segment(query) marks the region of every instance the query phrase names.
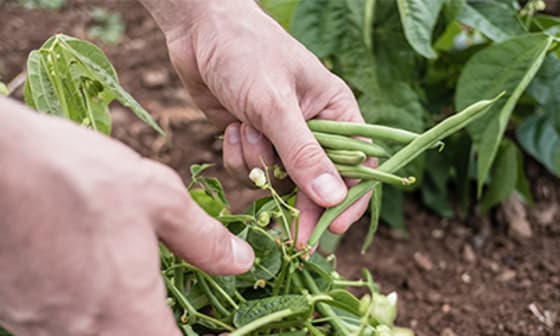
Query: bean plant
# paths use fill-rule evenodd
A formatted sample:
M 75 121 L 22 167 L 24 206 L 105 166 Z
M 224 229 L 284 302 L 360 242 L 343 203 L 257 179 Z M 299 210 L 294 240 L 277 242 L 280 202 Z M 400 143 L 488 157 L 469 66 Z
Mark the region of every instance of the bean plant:
M 370 243 L 377 225 L 383 184 L 405 186 L 416 183 L 414 176 L 400 177 L 397 173 L 426 150 L 441 151 L 445 146 L 442 140 L 482 116 L 507 94 L 503 92 L 491 99 L 476 102 L 422 133 L 384 126 L 312 120 L 308 125 L 343 176 L 361 179 L 360 183 L 351 188 L 347 197 L 341 204 L 325 211 L 312 233 L 307 246 L 296 247 L 300 212 L 294 207 L 296 191 L 281 196 L 271 185 L 271 175 L 278 179 L 287 178 L 281 166 L 254 168 L 249 176 L 256 186 L 268 191 L 271 196 L 255 201 L 244 214 L 232 214 L 221 183 L 215 178 L 203 176 L 210 164 L 193 165 L 191 169 L 192 181 L 187 187 L 193 199 L 210 215 L 218 220 L 234 234 L 248 242 L 255 252 L 255 263 L 247 273 L 236 276 L 212 276 L 174 255 L 162 244 L 160 248 L 161 271 L 168 293 L 168 303 L 184 336 L 227 333 L 233 336 L 248 335 L 341 335 L 410 336 L 413 331 L 395 326 L 397 293 L 381 294 L 369 271 L 364 268 L 362 280 L 348 280 L 336 272 L 336 259 L 334 255 L 324 257 L 312 250 L 335 217 L 368 192 L 373 191 L 373 220 L 364 244 L 364 250 Z M 27 104 L 41 112 L 62 117 L 109 135 L 111 123 L 108 105 L 114 98 L 130 109 L 158 132 L 163 133 L 156 122 L 119 84 L 115 70 L 100 49 L 93 44 L 63 35 L 55 35 L 38 50 L 30 53 L 28 61 L 28 73 L 24 94 Z M 376 170 L 363 165 L 366 157 L 378 157 L 382 162 Z M 356 140 L 357 136 L 372 138 L 374 143 Z M 365 294 L 359 297 L 352 293 L 351 287 Z
M 530 205 L 532 199 L 525 173 L 524 152 L 535 159 L 554 175 L 560 176 L 560 51 L 558 44 L 560 33 L 560 18 L 543 13 L 546 4 L 541 0 L 356 0 L 348 1 L 326 0 L 261 0 L 261 5 L 296 38 L 312 51 L 334 72 L 343 78 L 352 88 L 358 100 L 363 116 L 368 123 L 400 128 L 420 134 L 446 117 L 478 101 L 492 98 L 505 91 L 505 96 L 490 108 L 490 112 L 467 127 L 465 131 L 454 134 L 447 142 L 447 150 L 441 155 L 431 151 L 419 157 L 404 169 L 402 174 L 416 176 L 418 190 L 425 204 L 443 217 L 466 216 L 472 209 L 470 202 L 478 196 L 478 207 L 484 213 L 516 192 Z M 403 227 L 402 190 L 390 187 L 385 188 L 382 218 L 395 227 Z

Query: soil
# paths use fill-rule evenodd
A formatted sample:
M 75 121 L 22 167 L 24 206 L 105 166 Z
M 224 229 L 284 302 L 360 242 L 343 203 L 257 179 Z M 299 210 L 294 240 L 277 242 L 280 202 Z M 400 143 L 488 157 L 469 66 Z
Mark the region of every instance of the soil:
M 397 291 L 399 295 L 399 324 L 413 328 L 417 335 L 560 335 L 560 222 L 560 182 L 535 163 L 528 160 L 528 171 L 536 204 L 528 209 L 516 207 L 517 203 L 512 199 L 513 207 L 503 207 L 485 216 L 474 214 L 463 221 L 441 219 L 422 207 L 413 195 L 407 198 L 405 208 L 408 230 L 406 234 L 381 227 L 370 250 L 363 256 L 358 252 L 367 226 L 367 219 L 357 222 L 344 238 L 337 252 L 339 271 L 347 277 L 360 277 L 360 268 L 369 267 L 384 292 Z M 0 1 L 0 80 L 9 83 L 23 72 L 28 51 L 37 47 L 52 34 L 61 32 L 86 39 L 92 8 L 99 6 L 121 14 L 127 25 L 127 31 L 118 45 L 102 45 L 120 75 L 121 82 L 158 120 L 168 134 L 168 141 L 162 139 L 122 107 L 113 106 L 114 135 L 141 153 L 171 166 L 188 182 L 189 166 L 194 163 L 213 162 L 215 166 L 210 173 L 222 180 L 234 210 L 241 210 L 259 193 L 245 188 L 227 176 L 221 161 L 220 132 L 210 125 L 192 104 L 168 60 L 163 37 L 153 20 L 135 0 L 106 1 L 98 0 L 81 0 L 67 1 L 67 5 L 59 11 L 25 10 L 18 7 L 15 1 Z M 21 98 L 21 88 L 13 96 Z

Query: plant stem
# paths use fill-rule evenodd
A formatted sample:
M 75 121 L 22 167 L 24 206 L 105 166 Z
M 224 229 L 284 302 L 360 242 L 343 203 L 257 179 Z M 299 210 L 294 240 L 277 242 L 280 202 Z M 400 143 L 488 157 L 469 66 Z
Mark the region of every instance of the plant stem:
M 230 333 L 230 336 L 240 336 L 245 335 L 263 326 L 273 322 L 278 321 L 282 319 L 298 313 L 298 312 L 288 308 L 289 309 L 284 309 L 270 314 L 257 319 L 245 325 Z
M 196 275 L 197 279 L 200 284 L 210 303 L 222 316 L 227 316 L 230 314 L 229 313 L 217 298 L 211 290 L 203 275 L 197 272 Z
M 329 321 L 335 330 L 342 335 L 347 335 L 350 333 L 345 326 L 332 309 L 328 304 L 320 302 L 316 304 L 318 310 L 325 316 L 332 318 L 333 319 Z M 301 273 L 303 277 L 303 282 L 305 283 L 306 287 L 313 295 L 317 295 L 321 294 L 321 293 L 313 279 L 307 270 L 303 269 Z

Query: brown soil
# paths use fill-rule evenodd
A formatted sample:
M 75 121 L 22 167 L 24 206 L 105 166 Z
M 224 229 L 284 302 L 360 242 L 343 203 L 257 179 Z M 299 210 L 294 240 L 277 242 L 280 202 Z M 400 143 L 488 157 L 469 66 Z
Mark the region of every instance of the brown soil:
M 405 210 L 409 230 L 407 238 L 382 226 L 368 254 L 362 255 L 358 252 L 368 221 L 358 222 L 343 240 L 337 254 L 340 273 L 350 277 L 359 277 L 359 270 L 364 267 L 370 268 L 384 292 L 395 290 L 399 293 L 399 324 L 413 328 L 418 335 L 559 335 L 560 317 L 560 185 L 557 179 L 547 174 L 532 161 L 528 168 L 537 205 L 527 211 L 532 234 L 531 238 L 515 238 L 508 229 L 507 210 L 497 211 L 485 217 L 473 216 L 464 222 L 443 220 L 425 210 L 412 197 L 407 200 Z M 0 81 L 9 82 L 24 70 L 26 54 L 54 33 L 62 32 L 87 39 L 90 10 L 98 5 L 122 15 L 127 24 L 127 33 L 117 46 L 103 46 L 119 73 L 124 86 L 150 110 L 167 131 L 169 138 L 167 142 L 160 138 L 128 112 L 119 106 L 113 107 L 114 135 L 145 155 L 159 160 L 175 168 L 186 181 L 189 177 L 188 167 L 193 163 L 208 162 L 217 163 L 211 173 L 222 180 L 235 209 L 240 210 L 258 193 L 244 188 L 228 177 L 220 161 L 221 145 L 219 134 L 192 105 L 168 61 L 163 37 L 153 21 L 135 0 L 106 1 L 98 0 L 73 0 L 61 11 L 22 10 L 13 1 L 0 2 Z M 15 97 L 21 97 L 21 91 L 16 91 Z

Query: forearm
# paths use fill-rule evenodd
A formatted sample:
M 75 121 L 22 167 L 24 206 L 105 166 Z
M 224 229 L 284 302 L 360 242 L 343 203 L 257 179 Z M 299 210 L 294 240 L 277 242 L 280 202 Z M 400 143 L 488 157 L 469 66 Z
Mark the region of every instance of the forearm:
M 167 33 L 180 25 L 187 26 L 193 25 L 200 19 L 204 17 L 209 10 L 219 10 L 223 6 L 237 6 L 242 3 L 252 3 L 256 5 L 255 0 L 139 0 L 150 13 L 158 24 L 164 33 Z

